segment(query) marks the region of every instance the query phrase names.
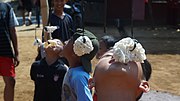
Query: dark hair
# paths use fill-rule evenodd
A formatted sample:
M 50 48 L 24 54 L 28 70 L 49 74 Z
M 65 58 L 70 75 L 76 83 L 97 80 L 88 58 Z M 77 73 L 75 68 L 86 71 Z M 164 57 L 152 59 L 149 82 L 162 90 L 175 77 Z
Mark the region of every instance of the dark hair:
M 142 68 L 143 72 L 143 75 L 146 81 L 148 81 L 150 79 L 152 71 L 151 65 L 147 59 L 143 61 L 145 62 L 143 63 L 141 63 Z
M 107 49 L 109 49 L 113 47 L 117 40 L 112 36 L 110 35 L 106 35 L 102 37 L 101 37 L 100 41 L 101 39 L 105 44 Z
M 143 61 L 145 62 L 140 64 L 142 65 L 141 66 L 143 71 L 143 78 L 147 81 L 150 79 L 152 71 L 152 69 L 151 65 L 147 59 Z M 137 101 L 142 97 L 143 93 L 143 91 L 136 99 L 136 101 Z

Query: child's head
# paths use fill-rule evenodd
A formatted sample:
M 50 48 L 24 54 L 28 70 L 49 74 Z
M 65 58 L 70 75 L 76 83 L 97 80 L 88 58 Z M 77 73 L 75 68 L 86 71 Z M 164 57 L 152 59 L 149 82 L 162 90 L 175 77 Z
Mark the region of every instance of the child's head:
M 113 87 L 112 88 L 115 89 L 114 92 L 118 92 L 120 95 L 117 94 L 117 96 L 122 96 L 121 93 L 129 96 L 128 97 L 132 96 L 131 95 L 138 100 L 144 92 L 148 92 L 149 90 L 149 86 L 147 81 L 150 79 L 151 73 L 152 71 L 150 63 L 147 61 L 145 53 L 145 49 L 143 47 L 137 40 L 126 37 L 128 38 L 123 38 L 123 39 L 115 43 L 115 44 L 112 49 L 104 54 L 100 59 L 96 66 L 94 78 L 96 86 L 97 92 L 101 92 L 99 91 L 103 89 L 98 89 L 103 86 L 105 90 L 107 88 L 105 87 L 111 88 L 112 85 L 113 84 Z M 102 79 L 104 78 L 107 80 L 102 83 Z M 106 83 L 106 85 L 103 85 L 103 83 Z M 108 83 L 110 82 L 114 82 L 112 83 Z M 130 95 L 127 94 L 132 94 Z
M 97 39 L 94 34 L 86 30 L 82 31 L 84 30 L 81 29 L 77 31 L 66 44 L 64 47 L 62 54 L 63 54 L 65 58 L 67 58 L 68 61 L 71 66 L 72 61 L 73 62 L 80 62 L 81 65 L 83 65 L 85 71 L 89 73 L 90 72 L 92 71 L 91 64 L 91 60 L 93 59 L 97 52 L 99 47 L 99 44 Z
M 69 0 L 52 0 L 53 1 L 52 4 L 53 8 L 54 6 L 54 10 L 56 10 L 63 11 L 64 7 L 64 6 L 67 2 Z
M 113 36 L 109 35 L 106 35 L 102 37 L 101 38 L 99 41 L 100 47 L 99 45 L 99 50 L 96 56 L 97 59 L 99 59 L 102 55 L 113 47 L 116 41 L 116 40 Z
M 95 73 L 93 74 L 97 74 L 94 76 L 95 84 L 100 84 L 98 83 L 103 81 L 98 79 L 100 78 L 98 77 L 104 77 L 108 76 L 110 78 L 105 78 L 110 81 L 112 80 L 113 82 L 113 84 L 118 85 L 117 88 L 113 87 L 115 88 L 113 89 L 117 89 L 119 93 L 120 92 L 124 93 L 126 95 L 130 94 L 135 95 L 136 101 L 138 101 L 141 97 L 144 92 L 148 92 L 150 89 L 148 82 L 151 76 L 152 71 L 151 64 L 146 60 L 143 61 L 143 63 L 133 61 L 129 61 L 129 62 L 125 64 L 117 61 L 116 63 L 114 60 L 113 55 L 113 51 L 109 51 L 109 54 L 107 51 L 101 58 L 96 66 Z M 99 89 L 98 87 L 102 85 L 96 85 L 97 93 Z M 108 87 L 112 86 L 110 83 L 109 86 L 106 87 Z M 122 95 L 118 95 L 116 96 L 120 96 Z M 104 74 L 104 76 L 101 75 Z M 103 84 L 102 82 L 101 84 Z M 90 85 L 92 85 L 91 83 Z M 107 83 L 106 85 L 108 85 Z M 108 71 L 105 71 L 106 70 Z
M 54 40 L 49 40 L 45 42 L 44 43 L 44 48 L 47 56 L 48 55 L 59 56 L 60 53 L 63 49 L 63 43 L 58 39 L 52 39 Z

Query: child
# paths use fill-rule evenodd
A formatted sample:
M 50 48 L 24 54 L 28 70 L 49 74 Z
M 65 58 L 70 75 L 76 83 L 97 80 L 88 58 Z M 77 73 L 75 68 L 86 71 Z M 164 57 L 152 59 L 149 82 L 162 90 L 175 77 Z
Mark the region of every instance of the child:
M 89 82 L 89 88 L 95 86 L 95 88 L 97 92 L 97 97 L 98 101 L 117 101 L 118 98 L 118 101 L 138 101 L 141 97 L 143 93 L 143 92 L 147 92 L 150 90 L 148 82 L 147 82 L 150 78 L 152 70 L 151 67 L 150 63 L 147 61 L 144 48 L 142 47 L 140 43 L 136 42 L 138 41 L 133 39 L 129 38 L 124 38 L 116 43 L 115 44 L 112 50 L 109 51 L 104 54 L 101 58 L 96 66 L 93 80 L 90 80 L 93 82 Z
M 43 42 L 48 40 L 51 39 L 59 39 L 63 42 L 67 41 L 73 34 L 74 32 L 74 27 L 73 22 L 71 16 L 63 12 L 64 7 L 65 3 L 69 0 L 54 0 L 50 1 L 54 4 L 52 4 L 54 8 L 53 9 L 53 13 L 50 13 L 50 15 L 49 22 L 50 26 L 45 26 L 44 30 L 45 29 L 46 29 L 43 34 L 42 36 L 43 38 L 42 37 L 43 41 L 42 39 Z M 39 47 L 38 52 L 38 54 L 36 58 L 36 60 L 39 60 L 43 58 L 43 55 L 42 57 L 41 53 L 43 50 L 42 51 Z M 68 66 L 68 62 L 67 64 L 65 57 L 64 60 Z M 50 29 L 51 31 L 48 30 L 48 28 L 52 28 Z M 51 32 L 53 33 L 50 33 Z
M 101 59 L 100 58 L 103 54 L 111 49 L 114 45 L 116 41 L 116 40 L 113 36 L 109 35 L 106 35 L 102 37 L 101 38 L 99 41 L 100 47 L 99 45 L 99 50 L 96 56 L 97 59 Z
M 99 41 L 99 49 L 97 55 L 96 53 L 96 58 L 99 59 L 100 59 L 103 54 L 111 49 L 112 49 L 112 48 L 117 40 L 112 36 L 110 35 L 106 35 L 102 37 L 101 38 Z M 94 92 L 93 99 L 93 101 L 97 101 L 97 96 L 96 92 Z
M 64 76 L 68 69 L 59 56 L 60 52 L 62 51 L 63 45 L 61 41 L 57 39 L 53 39 L 55 40 L 47 40 L 49 41 L 45 42 L 44 47 L 46 55 L 46 57 L 45 58 L 38 61 L 36 61 L 32 64 L 30 72 L 31 79 L 33 80 L 35 85 L 34 96 L 34 101 L 61 101 L 61 90 Z
M 51 34 L 52 35 L 49 35 L 50 33 L 45 32 L 44 35 L 44 41 L 45 41 L 51 38 L 54 39 L 59 39 L 63 41 L 64 42 L 68 40 L 73 34 L 74 28 L 73 21 L 70 15 L 69 15 L 63 11 L 64 9 L 64 7 L 65 3 L 69 0 L 52 0 L 53 5 L 54 9 L 53 7 L 53 12 L 51 13 L 50 14 L 49 22 L 50 26 L 56 26 L 59 28 L 57 29 L 52 33 Z
M 90 32 L 86 30 L 80 30 L 73 35 L 73 36 L 67 43 L 64 47 L 63 51 L 62 52 L 63 56 L 68 60 L 70 67 L 69 71 L 67 72 L 63 82 L 62 101 L 93 101 L 92 98 L 92 96 L 89 88 L 88 87 L 88 79 L 90 78 L 90 74 L 92 71 L 91 65 L 91 61 L 97 53 L 99 45 L 98 41 L 94 35 Z

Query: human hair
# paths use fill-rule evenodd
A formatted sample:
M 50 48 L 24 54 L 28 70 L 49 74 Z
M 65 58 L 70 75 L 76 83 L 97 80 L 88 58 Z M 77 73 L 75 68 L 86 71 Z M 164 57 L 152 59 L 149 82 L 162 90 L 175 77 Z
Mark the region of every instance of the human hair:
M 149 81 L 150 77 L 151 77 L 152 69 L 151 65 L 147 59 L 143 61 L 145 62 L 143 63 L 141 63 L 141 65 L 143 73 L 143 78 L 147 81 Z M 143 91 L 136 99 L 136 101 L 137 101 L 142 97 L 143 93 Z
M 105 43 L 106 47 L 108 50 L 112 48 L 117 41 L 113 36 L 109 35 L 106 35 L 102 37 L 101 37 L 100 41 L 101 40 Z
M 148 81 L 150 79 L 152 71 L 152 69 L 151 65 L 147 59 L 143 61 L 145 62 L 140 64 L 142 65 L 141 66 L 143 71 L 143 75 L 146 81 Z

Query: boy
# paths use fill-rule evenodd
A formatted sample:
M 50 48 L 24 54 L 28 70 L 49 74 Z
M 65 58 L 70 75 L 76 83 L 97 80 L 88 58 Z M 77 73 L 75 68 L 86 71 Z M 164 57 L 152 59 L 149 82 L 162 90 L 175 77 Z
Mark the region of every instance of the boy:
M 101 59 L 100 58 L 103 54 L 111 49 L 114 45 L 117 40 L 112 36 L 110 35 L 106 35 L 102 37 L 101 38 L 99 41 L 99 50 L 96 56 L 97 59 Z
M 90 32 L 86 30 L 78 30 L 73 36 L 67 43 L 64 47 L 63 51 L 62 52 L 63 56 L 68 60 L 70 67 L 69 71 L 67 72 L 63 82 L 62 101 L 92 101 L 92 96 L 89 88 L 88 87 L 88 79 L 90 78 L 90 74 L 92 71 L 91 65 L 91 61 L 97 53 L 99 45 L 98 41 L 94 35 Z
M 12 101 L 14 100 L 14 96 L 15 78 L 15 66 L 16 68 L 19 64 L 19 58 L 18 60 L 19 54 L 18 45 L 16 31 L 15 26 L 19 24 L 12 8 L 8 3 L 4 3 L 0 2 L 0 76 L 3 76 L 4 84 L 5 82 L 4 95 L 4 100 L 7 101 Z
M 34 97 L 34 101 L 61 101 L 61 92 L 62 84 L 64 76 L 68 69 L 66 65 L 64 64 L 59 56 L 60 52 L 62 51 L 63 45 L 61 41 L 57 39 L 53 39 L 55 40 L 47 40 L 49 41 L 45 42 L 44 47 L 46 55 L 46 57 L 45 58 L 40 60 L 41 61 L 36 61 L 32 64 L 30 74 L 31 78 L 34 82 L 35 86 Z
M 102 55 L 111 49 L 112 49 L 116 41 L 117 41 L 113 36 L 109 35 L 106 35 L 102 37 L 101 38 L 99 41 L 99 49 L 97 55 L 96 53 L 96 58 L 99 59 L 100 59 Z M 93 99 L 93 101 L 97 101 L 97 96 L 96 92 L 94 92 Z
M 52 0 L 53 6 L 54 8 L 52 9 L 54 9 L 52 13 L 53 14 L 50 14 L 49 22 L 50 26 L 56 26 L 59 28 L 57 29 L 52 33 L 50 34 L 52 35 L 49 35 L 50 33 L 45 32 L 44 37 L 44 41 L 45 41 L 51 38 L 54 39 L 59 39 L 64 42 L 68 40 L 73 34 L 74 28 L 73 21 L 70 15 L 69 15 L 63 11 L 64 9 L 64 7 L 65 3 L 69 0 Z
M 134 40 L 130 38 L 125 38 L 116 43 L 112 50 L 109 51 L 104 54 L 99 61 L 95 69 L 93 81 L 91 78 L 91 83 L 89 80 L 89 88 L 95 87 L 98 101 L 117 101 L 118 98 L 118 101 L 136 101 L 140 99 L 143 93 L 144 92 L 148 92 L 149 90 L 149 86 L 147 81 L 150 79 L 151 73 L 151 67 L 150 63 L 146 60 L 145 51 L 141 45 L 141 44 Z

